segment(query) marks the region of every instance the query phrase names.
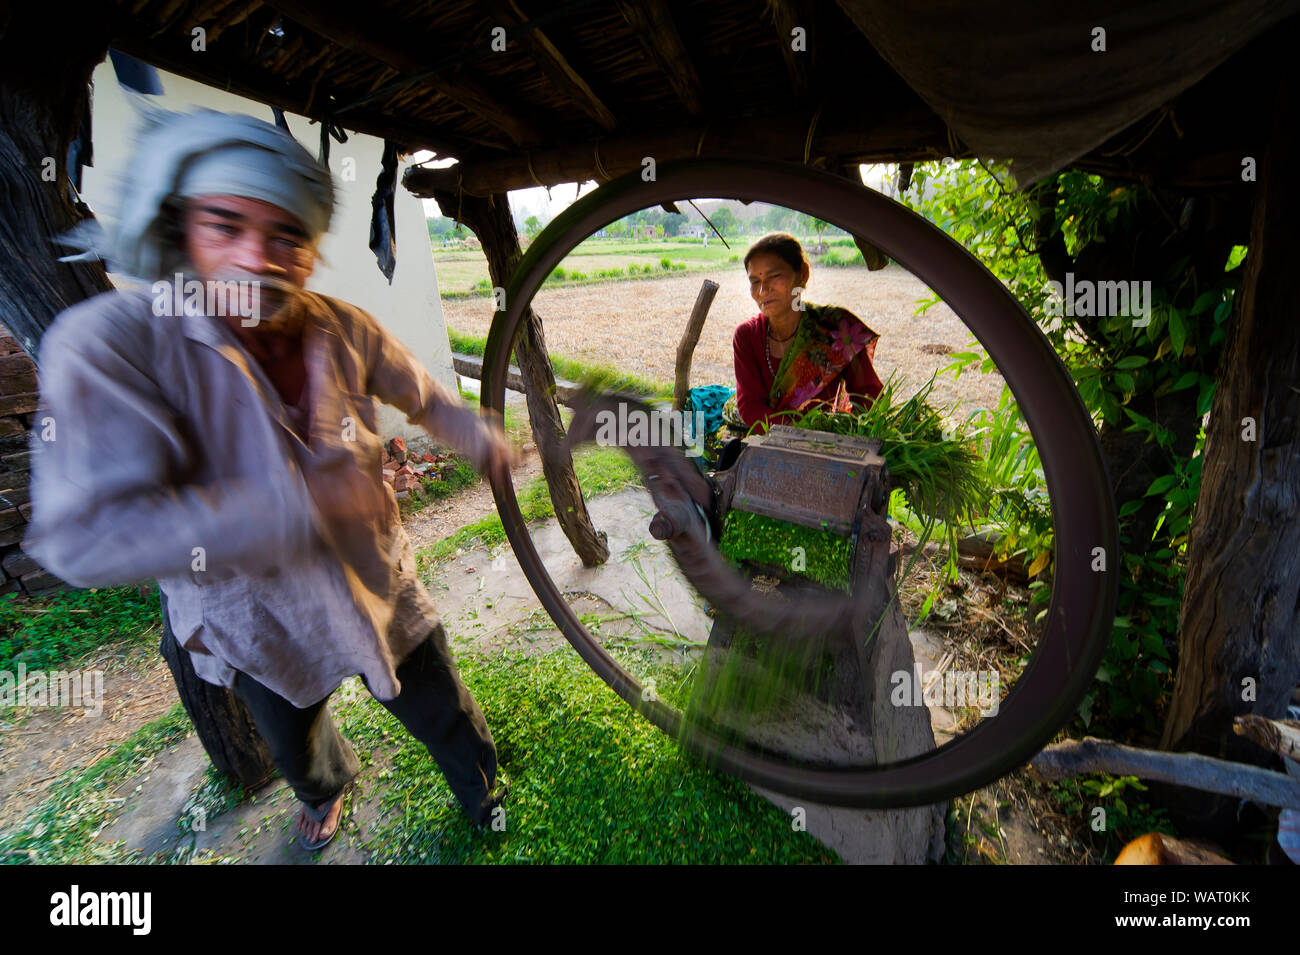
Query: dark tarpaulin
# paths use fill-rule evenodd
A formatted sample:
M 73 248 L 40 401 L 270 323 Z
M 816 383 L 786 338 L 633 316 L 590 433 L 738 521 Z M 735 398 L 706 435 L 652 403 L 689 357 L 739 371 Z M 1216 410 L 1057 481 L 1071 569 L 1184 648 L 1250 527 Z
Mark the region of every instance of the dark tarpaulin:
M 1014 177 L 1021 188 L 1055 172 L 1177 96 L 1271 26 L 1300 11 L 1300 0 L 1161 0 L 1157 2 L 1102 0 L 1082 4 L 1031 0 L 1006 0 L 994 8 L 963 0 L 838 0 L 839 5 L 890 65 L 980 158 L 1011 160 Z M 1105 29 L 1105 52 L 1094 52 L 1096 27 Z
M 369 246 L 376 256 L 379 268 L 391 284 L 395 268 L 395 220 L 394 203 L 397 180 L 398 150 L 395 143 L 385 140 L 380 173 L 377 178 L 375 191 L 372 197 L 372 215 Z

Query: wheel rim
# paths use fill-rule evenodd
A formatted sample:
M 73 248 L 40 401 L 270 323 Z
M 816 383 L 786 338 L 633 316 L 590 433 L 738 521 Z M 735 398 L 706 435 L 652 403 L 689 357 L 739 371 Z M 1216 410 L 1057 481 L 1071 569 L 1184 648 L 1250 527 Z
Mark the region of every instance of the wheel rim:
M 558 589 L 536 551 L 512 486 L 493 483 L 493 494 L 509 541 L 538 598 L 577 653 L 621 698 L 694 755 L 749 782 L 798 798 L 851 807 L 904 807 L 937 802 L 983 786 L 1026 762 L 1067 723 L 1090 686 L 1109 639 L 1117 596 L 1118 534 L 1113 498 L 1093 423 L 1066 369 L 1045 336 L 1012 295 L 978 260 L 934 225 L 889 198 L 830 174 L 787 163 L 693 160 L 660 165 L 652 182 L 635 172 L 605 184 L 564 210 L 532 243 L 506 288 L 506 308 L 493 319 L 483 361 L 482 405 L 502 412 L 509 356 L 523 316 L 546 277 L 573 248 L 598 229 L 638 209 L 698 196 L 766 201 L 814 215 L 872 243 L 933 289 L 970 329 L 999 368 L 1018 403 L 1040 457 L 1052 507 L 1056 573 L 1046 629 L 1025 670 L 993 716 L 933 751 L 879 767 L 830 769 L 774 759 L 710 737 L 684 722 L 680 712 L 654 699 L 644 699 L 641 685 L 593 639 Z M 1104 569 L 1093 570 L 1100 547 Z

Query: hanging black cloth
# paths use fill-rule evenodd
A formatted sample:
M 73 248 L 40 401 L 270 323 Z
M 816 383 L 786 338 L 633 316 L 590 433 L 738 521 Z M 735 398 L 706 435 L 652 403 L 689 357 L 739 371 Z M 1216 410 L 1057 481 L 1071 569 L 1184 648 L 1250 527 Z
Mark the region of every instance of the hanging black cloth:
M 70 199 L 75 205 L 79 203 L 82 189 L 82 170 L 84 166 L 93 166 L 93 137 L 92 133 L 93 83 L 88 85 L 88 91 L 80 119 L 77 136 L 69 143 L 66 161 L 66 167 L 71 187 Z
M 318 159 L 322 165 L 328 166 L 330 154 L 331 138 L 341 144 L 348 142 L 348 136 L 345 130 L 328 119 L 321 121 L 321 135 Z
M 118 82 L 124 88 L 138 93 L 150 95 L 162 95 L 164 91 L 158 76 L 157 70 L 152 66 L 116 50 L 110 49 L 109 54 Z
M 278 108 L 272 107 L 275 125 L 286 132 L 291 132 L 285 115 L 283 110 Z
M 398 150 L 395 143 L 385 140 L 380 172 L 372 199 L 372 215 L 369 246 L 376 256 L 379 268 L 391 284 L 395 268 L 395 216 L 394 203 L 397 178 Z

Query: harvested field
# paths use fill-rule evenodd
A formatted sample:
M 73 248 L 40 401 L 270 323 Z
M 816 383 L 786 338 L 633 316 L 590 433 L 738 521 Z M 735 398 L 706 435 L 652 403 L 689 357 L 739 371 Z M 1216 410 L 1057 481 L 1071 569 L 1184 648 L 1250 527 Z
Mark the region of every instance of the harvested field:
M 744 272 L 738 266 L 679 276 L 545 290 L 533 302 L 543 321 L 549 350 L 671 383 L 677 344 L 703 279 L 711 278 L 721 284 L 694 356 L 691 384 L 734 383 L 732 336 L 737 324 L 756 313 Z M 881 379 L 896 371 L 909 392 L 951 362 L 944 350 L 963 351 L 974 337 L 946 304 L 938 303 L 921 315 L 913 315 L 918 301 L 931 295 L 927 287 L 908 271 L 893 265 L 874 274 L 864 267 L 814 267 L 807 298 L 816 303 L 836 303 L 851 309 L 880 334 L 875 363 Z M 973 373 L 954 382 L 951 373 L 938 378 L 932 400 L 942 410 L 964 401 L 966 414 L 980 407 L 996 407 L 1003 383 L 1001 375 Z M 464 333 L 485 337 L 494 313 L 488 298 L 443 302 L 447 326 Z

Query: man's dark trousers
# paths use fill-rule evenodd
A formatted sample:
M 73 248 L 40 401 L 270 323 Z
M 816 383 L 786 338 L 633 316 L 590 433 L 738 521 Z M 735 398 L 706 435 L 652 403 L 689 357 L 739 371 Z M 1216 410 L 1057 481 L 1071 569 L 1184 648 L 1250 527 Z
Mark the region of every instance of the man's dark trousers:
M 395 670 L 402 689 L 395 699 L 379 702 L 402 722 L 408 731 L 428 748 L 465 812 L 479 825 L 488 823 L 492 807 L 486 801 L 496 780 L 497 758 L 494 742 L 481 710 L 464 685 L 448 649 L 445 631 L 439 622 L 428 637 Z M 350 744 L 340 735 L 327 710 L 328 698 L 301 710 L 242 671 L 237 673 L 233 689 L 249 708 L 259 733 L 268 745 L 276 765 L 299 799 L 314 808 L 333 798 L 359 772 L 359 762 Z

